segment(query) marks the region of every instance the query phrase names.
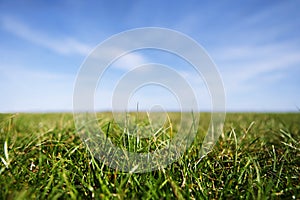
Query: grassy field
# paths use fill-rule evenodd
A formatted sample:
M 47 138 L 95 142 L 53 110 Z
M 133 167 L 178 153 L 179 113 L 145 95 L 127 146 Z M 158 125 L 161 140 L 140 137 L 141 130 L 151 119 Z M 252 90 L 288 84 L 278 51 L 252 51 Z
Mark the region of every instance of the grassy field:
M 242 199 L 300 199 L 300 113 L 282 114 L 231 113 L 227 114 L 224 131 L 214 149 L 199 162 L 199 153 L 201 146 L 200 136 L 194 142 L 187 152 L 177 161 L 160 170 L 139 174 L 121 172 L 110 168 L 95 159 L 76 133 L 72 114 L 0 114 L 0 199 L 103 199 Z M 205 133 L 210 115 L 204 114 L 198 131 L 198 135 Z M 99 114 L 99 124 L 106 129 L 112 119 L 106 114 Z M 110 128 L 110 135 L 117 143 L 118 137 L 122 137 L 117 130 Z

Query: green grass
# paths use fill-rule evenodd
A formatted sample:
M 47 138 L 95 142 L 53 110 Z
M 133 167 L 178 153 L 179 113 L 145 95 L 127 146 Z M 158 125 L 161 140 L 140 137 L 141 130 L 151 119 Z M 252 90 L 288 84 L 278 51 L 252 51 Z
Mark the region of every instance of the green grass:
M 199 154 L 201 147 L 201 137 L 207 129 L 210 115 L 205 113 L 200 117 L 201 122 L 196 140 L 189 149 L 180 159 L 163 169 L 140 174 L 122 172 L 112 169 L 95 159 L 91 154 L 76 132 L 72 114 L 0 114 L 0 199 L 63 199 L 67 198 L 76 199 L 141 199 L 260 199 L 300 199 L 300 114 L 281 114 L 231 113 L 227 115 L 224 130 L 218 142 L 210 153 L 199 162 Z M 157 148 L 157 143 L 138 142 L 134 136 L 124 141 L 124 130 L 119 130 L 115 127 L 111 118 L 108 114 L 99 114 L 99 123 L 104 130 L 108 130 L 108 134 L 114 142 L 132 151 L 143 151 L 148 148 Z M 176 122 L 163 128 L 160 141 L 170 140 L 171 127 L 176 131 Z M 147 126 L 146 120 L 143 125 Z

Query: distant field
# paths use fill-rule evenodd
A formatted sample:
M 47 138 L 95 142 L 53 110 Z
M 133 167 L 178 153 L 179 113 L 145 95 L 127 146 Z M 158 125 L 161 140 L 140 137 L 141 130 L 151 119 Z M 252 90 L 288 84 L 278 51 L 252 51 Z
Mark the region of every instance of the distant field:
M 163 169 L 151 172 L 140 174 L 119 172 L 108 167 L 95 159 L 85 146 L 76 132 L 72 114 L 59 113 L 61 114 L 0 114 L 0 199 L 98 199 L 102 198 L 113 199 L 217 199 L 300 199 L 300 113 L 275 113 L 271 114 L 257 113 L 231 113 L 227 114 L 223 133 L 213 150 L 199 162 L 199 153 L 201 146 L 201 137 L 207 130 L 210 115 L 206 113 L 201 116 L 197 138 L 187 152 L 177 161 Z M 98 116 L 100 126 L 105 130 L 109 130 L 109 135 L 116 144 L 124 131 L 114 128 L 111 116 L 101 112 Z M 170 129 L 166 127 L 164 134 L 170 134 Z M 171 125 L 176 129 L 176 123 Z M 132 141 L 126 141 L 129 143 L 136 144 Z

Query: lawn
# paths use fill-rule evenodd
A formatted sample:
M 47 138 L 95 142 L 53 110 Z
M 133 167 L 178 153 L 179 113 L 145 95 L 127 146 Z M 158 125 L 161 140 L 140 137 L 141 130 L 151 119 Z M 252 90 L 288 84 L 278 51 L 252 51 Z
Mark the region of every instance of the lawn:
M 0 114 L 0 199 L 126 199 L 266 199 L 300 199 L 300 113 L 231 113 L 227 114 L 223 132 L 213 150 L 199 161 L 199 153 L 201 149 L 201 139 L 208 126 L 210 114 L 206 113 L 201 115 L 199 127 L 196 138 L 189 149 L 175 162 L 159 170 L 143 173 L 127 173 L 111 168 L 97 160 L 82 141 L 76 131 L 72 114 L 64 113 L 57 113 L 53 114 Z M 159 148 L 144 141 L 138 150 L 136 140 L 133 136 L 124 142 L 124 131 L 114 126 L 112 118 L 109 114 L 99 113 L 98 118 L 101 127 L 116 144 L 132 151 L 145 151 L 144 147 Z M 160 141 L 171 140 L 169 125 L 162 132 Z M 172 125 L 176 131 L 176 123 Z

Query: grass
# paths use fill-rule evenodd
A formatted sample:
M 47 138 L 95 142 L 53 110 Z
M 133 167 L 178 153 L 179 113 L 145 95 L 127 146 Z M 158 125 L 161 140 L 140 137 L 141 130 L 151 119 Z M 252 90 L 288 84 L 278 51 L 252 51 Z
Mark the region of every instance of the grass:
M 219 140 L 211 152 L 199 162 L 199 154 L 201 147 L 201 136 L 206 132 L 210 114 L 201 114 L 201 122 L 196 139 L 186 153 L 175 162 L 164 168 L 154 171 L 140 174 L 132 173 L 126 173 L 110 168 L 93 157 L 89 150 L 81 140 L 76 131 L 72 114 L 0 114 L 0 199 L 126 199 L 266 199 L 300 199 L 300 113 L 281 114 L 233 113 L 227 114 L 224 130 Z M 107 114 L 99 114 L 99 123 L 116 144 L 133 151 L 143 151 L 148 148 L 158 148 L 155 142 L 150 144 L 147 140 L 139 143 L 134 136 L 128 137 L 126 133 L 134 130 L 120 130 L 114 125 L 111 117 Z M 170 140 L 171 127 L 176 131 L 176 122 L 168 125 L 161 130 L 160 141 L 166 141 Z M 144 122 L 138 125 L 146 127 L 148 123 Z

